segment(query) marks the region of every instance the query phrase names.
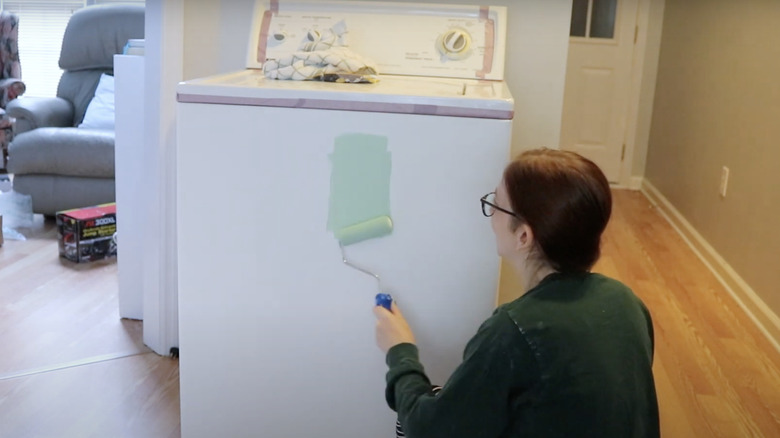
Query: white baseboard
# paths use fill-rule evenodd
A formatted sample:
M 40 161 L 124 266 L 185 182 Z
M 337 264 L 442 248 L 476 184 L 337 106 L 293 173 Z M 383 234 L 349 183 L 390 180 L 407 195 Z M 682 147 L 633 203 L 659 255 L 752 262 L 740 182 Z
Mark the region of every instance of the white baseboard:
M 644 179 L 643 177 L 630 177 L 626 180 L 621 180 L 621 182 L 615 183 L 610 183 L 610 187 L 614 189 L 625 190 L 630 190 L 639 191 L 642 187 L 642 183 Z
M 756 293 L 676 209 L 650 182 L 645 179 L 641 183 L 641 192 L 657 207 L 659 211 L 683 238 L 693 251 L 714 274 L 740 306 L 766 336 L 776 349 L 780 352 L 780 317 L 772 311 Z

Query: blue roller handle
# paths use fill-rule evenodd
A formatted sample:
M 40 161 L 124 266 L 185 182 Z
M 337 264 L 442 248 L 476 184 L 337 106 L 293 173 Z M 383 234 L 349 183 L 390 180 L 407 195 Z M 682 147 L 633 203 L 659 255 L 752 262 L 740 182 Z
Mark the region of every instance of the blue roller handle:
M 392 296 L 389 294 L 384 293 L 380 293 L 376 295 L 376 304 L 377 306 L 381 306 L 385 308 L 390 311 L 391 311 Z

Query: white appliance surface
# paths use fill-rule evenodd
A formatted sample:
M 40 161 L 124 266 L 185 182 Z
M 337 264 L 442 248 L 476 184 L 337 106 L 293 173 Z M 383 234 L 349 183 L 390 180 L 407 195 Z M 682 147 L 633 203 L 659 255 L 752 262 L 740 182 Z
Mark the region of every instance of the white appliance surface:
M 478 198 L 495 188 L 509 156 L 513 101 L 504 82 L 469 78 L 382 75 L 378 84 L 345 84 L 264 80 L 259 70 L 247 70 L 178 84 L 177 130 L 178 238 L 181 424 L 183 437 L 392 437 L 396 416 L 384 403 L 385 356 L 375 347 L 373 306 L 377 280 L 343 265 L 337 241 L 327 229 L 332 155 L 336 138 L 350 132 L 385 137 L 391 157 L 390 212 L 395 224 L 392 234 L 345 247 L 348 259 L 381 275 L 384 290 L 397 300 L 414 330 L 425 368 L 434 383 L 444 383 L 460 361 L 465 344 L 495 307 L 499 265 L 489 219 L 482 215 Z M 419 15 L 446 14 L 438 5 L 413 5 Z M 282 14 L 286 1 L 265 3 Z M 348 2 L 364 8 L 380 2 Z M 473 6 L 482 15 L 496 12 Z M 257 10 L 257 21 L 270 14 Z

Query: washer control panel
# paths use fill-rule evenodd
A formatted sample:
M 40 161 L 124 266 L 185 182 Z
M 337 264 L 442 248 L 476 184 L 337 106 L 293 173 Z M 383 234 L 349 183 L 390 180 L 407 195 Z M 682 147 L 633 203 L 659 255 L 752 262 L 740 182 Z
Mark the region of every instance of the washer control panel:
M 266 59 L 278 59 L 294 52 L 320 50 L 340 46 L 375 64 L 380 74 L 503 80 L 506 39 L 506 7 L 442 5 L 415 3 L 394 3 L 367 1 L 310 1 L 256 0 L 247 60 L 247 68 L 261 68 Z

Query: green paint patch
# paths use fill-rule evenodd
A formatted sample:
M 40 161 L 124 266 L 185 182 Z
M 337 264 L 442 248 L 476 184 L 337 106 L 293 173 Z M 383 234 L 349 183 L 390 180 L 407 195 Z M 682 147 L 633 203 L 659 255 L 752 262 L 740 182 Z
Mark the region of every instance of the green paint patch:
M 335 231 L 382 216 L 390 216 L 390 190 L 391 156 L 387 148 L 387 137 L 374 135 L 353 133 L 336 137 L 333 152 L 330 156 L 332 166 L 330 186 L 329 213 L 327 230 Z

